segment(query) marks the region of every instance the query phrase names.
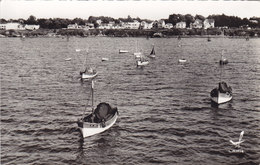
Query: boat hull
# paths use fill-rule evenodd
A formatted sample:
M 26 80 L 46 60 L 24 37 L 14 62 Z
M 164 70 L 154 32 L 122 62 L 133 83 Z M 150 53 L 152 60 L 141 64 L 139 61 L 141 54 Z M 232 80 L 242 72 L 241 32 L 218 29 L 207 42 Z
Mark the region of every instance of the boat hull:
M 137 61 L 137 66 L 144 66 L 149 64 L 149 62 L 147 61 Z
M 222 93 L 218 92 L 218 96 L 211 96 L 211 100 L 217 104 L 222 104 L 228 102 L 232 99 L 232 94 L 227 92 L 228 93 Z
M 83 73 L 81 76 L 82 79 L 91 79 L 95 78 L 98 74 L 97 72 L 93 74 L 89 74 Z
M 128 51 L 126 50 L 119 50 L 119 53 L 128 53 Z
M 184 59 L 179 59 L 180 64 L 181 63 L 184 63 L 188 60 Z
M 109 61 L 109 59 L 107 58 L 102 58 L 101 61 Z
M 105 131 L 114 125 L 118 117 L 118 113 L 114 113 L 116 114 L 109 120 L 104 123 L 95 123 L 83 122 L 83 126 L 79 128 L 82 134 L 83 138 L 85 138 L 93 135 L 98 134 Z

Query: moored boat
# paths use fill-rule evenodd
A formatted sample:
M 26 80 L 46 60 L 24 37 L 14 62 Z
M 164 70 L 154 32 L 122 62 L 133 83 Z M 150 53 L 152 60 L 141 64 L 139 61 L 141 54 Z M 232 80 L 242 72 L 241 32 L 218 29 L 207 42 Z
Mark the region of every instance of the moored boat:
M 155 54 L 154 44 L 151 52 L 149 56 L 147 57 L 154 58 L 156 57 Z
M 119 53 L 128 53 L 130 51 L 126 50 L 119 49 Z
M 228 60 L 227 59 L 223 57 L 224 51 L 222 51 L 221 58 L 219 62 L 220 65 L 223 65 L 228 64 Z
M 220 104 L 225 103 L 231 100 L 232 98 L 232 88 L 229 86 L 228 86 L 226 82 L 223 81 L 219 83 L 218 87 L 214 88 L 210 93 L 211 100 L 217 104 Z
M 95 78 L 98 74 L 98 72 L 94 69 L 90 68 L 86 68 L 85 71 L 81 72 L 80 71 L 81 79 L 91 79 Z
M 82 118 L 78 119 L 77 123 L 83 137 L 84 138 L 103 132 L 108 129 L 114 125 L 118 117 L 118 110 L 115 106 L 115 108 L 113 108 L 107 103 L 105 103 L 103 102 L 97 105 L 96 109 L 95 110 L 93 106 L 94 104 L 94 96 L 93 79 L 92 81 L 91 91 L 92 99 L 92 113 L 83 116 Z

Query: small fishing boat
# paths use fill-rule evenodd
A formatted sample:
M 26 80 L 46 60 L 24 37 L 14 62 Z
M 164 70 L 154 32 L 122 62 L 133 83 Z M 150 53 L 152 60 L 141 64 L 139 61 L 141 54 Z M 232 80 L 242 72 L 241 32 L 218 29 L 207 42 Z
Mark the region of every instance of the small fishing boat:
M 85 71 L 81 72 L 80 71 L 81 79 L 91 79 L 95 78 L 98 74 L 98 72 L 94 69 L 90 68 L 86 68 Z
M 232 88 L 229 86 L 228 86 L 226 82 L 222 81 L 223 82 L 219 82 L 218 87 L 214 88 L 210 93 L 211 100 L 217 104 L 220 104 L 225 103 L 231 100 L 232 98 Z
M 96 109 L 94 109 L 94 83 L 92 79 L 91 85 L 91 89 L 92 107 L 92 113 L 86 115 L 84 114 L 82 118 L 78 119 L 77 123 L 83 137 L 84 138 L 103 132 L 108 129 L 114 125 L 118 117 L 118 111 L 117 107 L 112 107 L 107 103 L 103 102 L 97 105 Z
M 151 52 L 149 56 L 147 57 L 154 58 L 156 57 L 155 54 L 154 44 Z
M 128 53 L 130 51 L 126 50 L 119 49 L 119 53 Z
M 221 58 L 219 62 L 220 65 L 223 65 L 228 64 L 228 60 L 225 58 L 223 58 L 224 51 L 222 50 Z

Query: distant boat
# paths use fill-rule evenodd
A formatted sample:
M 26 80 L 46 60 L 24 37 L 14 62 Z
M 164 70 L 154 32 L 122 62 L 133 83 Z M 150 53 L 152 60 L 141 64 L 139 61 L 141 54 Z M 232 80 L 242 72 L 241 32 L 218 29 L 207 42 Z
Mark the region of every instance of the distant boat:
M 154 58 L 156 57 L 155 54 L 154 44 L 151 52 L 149 56 L 147 57 Z
M 140 59 L 137 60 L 137 66 L 144 66 L 149 64 L 149 61 L 147 60 L 141 55 Z
M 211 39 L 208 35 L 207 41 L 210 42 L 211 40 Z
M 119 53 L 128 53 L 130 51 L 126 50 L 123 50 L 119 49 Z
M 180 63 L 184 63 L 188 61 L 185 59 L 185 58 L 181 57 L 178 61 Z M 181 48 L 182 47 L 181 44 L 177 44 L 179 45 L 177 46 Z M 180 52 L 180 53 L 182 57 L 182 52 Z
M 80 49 L 75 49 L 76 52 L 80 52 L 82 50 Z
M 223 58 L 224 51 L 222 50 L 221 58 L 219 62 L 220 65 L 223 65 L 228 64 L 228 60 L 225 58 Z
M 91 68 L 86 68 L 85 71 L 81 72 L 80 71 L 81 79 L 91 79 L 95 78 L 98 74 L 98 72 L 94 69 L 90 67 Z
M 101 61 L 109 61 L 109 58 L 102 58 Z
M 139 51 L 138 50 L 138 44 L 136 40 L 136 49 L 134 53 L 133 53 L 135 57 L 136 58 L 140 58 L 142 53 Z
M 72 59 L 70 58 L 66 58 L 65 61 L 70 61 Z
M 98 104 L 96 109 L 94 109 L 94 83 L 92 79 L 91 84 L 92 82 L 91 89 L 92 111 L 92 113 L 85 115 L 80 119 L 77 122 L 79 128 L 83 137 L 84 138 L 103 132 L 108 129 L 114 125 L 118 117 L 118 110 L 115 106 L 115 108 L 113 108 L 107 103 L 101 102 L 103 103 Z

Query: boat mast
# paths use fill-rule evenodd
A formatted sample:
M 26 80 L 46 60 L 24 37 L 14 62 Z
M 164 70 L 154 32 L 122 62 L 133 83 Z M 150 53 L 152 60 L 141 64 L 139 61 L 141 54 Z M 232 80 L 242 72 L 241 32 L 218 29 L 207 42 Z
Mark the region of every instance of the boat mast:
M 92 114 L 94 111 L 94 82 L 95 81 L 91 80 L 91 88 L 92 102 L 92 106 L 91 104 L 92 110 Z

